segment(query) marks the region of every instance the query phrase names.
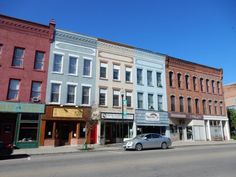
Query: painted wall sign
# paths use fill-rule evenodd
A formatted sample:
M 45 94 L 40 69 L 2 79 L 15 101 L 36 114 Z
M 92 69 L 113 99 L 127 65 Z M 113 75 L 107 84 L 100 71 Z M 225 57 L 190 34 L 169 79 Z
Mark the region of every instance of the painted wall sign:
M 146 112 L 145 117 L 146 120 L 149 121 L 160 121 L 160 117 L 159 113 L 155 112 Z
M 24 103 L 20 103 L 4 102 L 0 102 L 0 112 L 7 112 L 24 113 L 44 113 L 45 105 L 43 104 L 36 104 Z
M 65 108 L 54 108 L 53 111 L 53 117 L 60 117 L 75 118 L 82 118 L 83 116 L 83 109 L 79 109 Z
M 118 119 L 122 120 L 122 114 L 118 113 L 101 113 L 101 118 L 104 119 Z M 127 114 L 126 116 L 125 114 L 123 118 L 127 120 L 128 119 L 129 120 L 133 120 L 134 119 L 134 115 L 132 114 Z

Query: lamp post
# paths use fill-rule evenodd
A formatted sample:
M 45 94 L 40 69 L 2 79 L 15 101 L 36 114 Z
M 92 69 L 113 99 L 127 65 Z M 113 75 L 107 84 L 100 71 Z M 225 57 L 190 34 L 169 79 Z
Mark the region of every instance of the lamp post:
M 121 98 L 122 112 L 122 130 L 121 135 L 122 141 L 123 143 L 124 133 L 124 102 L 123 104 L 124 100 L 124 91 L 122 88 L 121 93 Z

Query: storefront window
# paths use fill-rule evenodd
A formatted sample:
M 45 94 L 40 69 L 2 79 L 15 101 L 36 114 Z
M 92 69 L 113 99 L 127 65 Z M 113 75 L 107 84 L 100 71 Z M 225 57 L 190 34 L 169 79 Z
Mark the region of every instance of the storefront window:
M 20 126 L 20 130 L 19 137 L 18 141 L 21 142 L 28 142 L 37 141 L 37 140 L 38 124 L 36 123 L 21 123 Z
M 53 126 L 53 122 L 51 121 L 47 121 L 46 124 L 45 137 L 45 139 L 49 139 L 52 138 Z

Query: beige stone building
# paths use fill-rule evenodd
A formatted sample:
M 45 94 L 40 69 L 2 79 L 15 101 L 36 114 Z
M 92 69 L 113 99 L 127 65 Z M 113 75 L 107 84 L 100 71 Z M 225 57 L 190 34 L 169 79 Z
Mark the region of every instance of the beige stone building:
M 227 108 L 231 108 L 236 109 L 236 83 L 232 84 L 226 85 L 225 84 L 224 89 L 225 104 Z
M 135 100 L 134 83 L 134 51 L 133 47 L 100 39 L 98 39 L 97 53 L 96 72 L 97 77 L 96 84 L 96 105 L 100 113 L 101 118 L 97 126 L 98 142 L 96 142 L 100 144 L 117 143 L 122 142 L 124 138 L 129 138 L 133 137 L 136 131 L 135 127 L 134 118 L 135 109 L 134 108 Z

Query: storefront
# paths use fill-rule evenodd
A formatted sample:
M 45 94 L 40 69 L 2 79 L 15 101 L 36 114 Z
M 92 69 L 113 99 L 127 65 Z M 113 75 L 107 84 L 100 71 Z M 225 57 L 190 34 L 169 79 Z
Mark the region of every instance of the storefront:
M 38 147 L 39 143 L 40 127 L 41 116 L 44 112 L 45 105 L 43 104 L 18 103 L 8 102 L 0 102 L 0 123 L 1 133 L 0 138 L 7 142 L 11 142 L 18 148 L 34 148 Z
M 168 113 L 166 112 L 148 111 L 144 110 L 136 110 L 136 116 L 135 118 L 137 126 L 137 134 L 146 133 L 158 133 L 169 137 L 170 136 L 169 132 L 169 128 Z
M 46 112 L 42 119 L 42 121 L 40 143 L 41 146 L 55 146 L 72 145 L 76 145 L 85 143 L 86 131 L 86 120 L 88 120 L 90 115 L 91 108 L 87 107 L 82 107 L 62 106 L 64 107 L 58 106 L 53 106 L 49 105 L 47 106 L 46 107 Z M 90 139 L 90 143 L 92 143 L 96 142 L 96 129 L 93 129 L 90 135 L 89 134 Z
M 191 140 L 200 141 L 205 141 L 206 139 L 206 134 L 204 125 L 203 116 L 201 115 L 197 115 L 182 113 L 171 113 L 169 114 L 170 122 L 170 136 L 173 142 L 174 141 L 193 141 Z
M 133 137 L 133 133 L 135 128 L 134 119 L 134 115 L 132 114 L 128 114 L 123 116 L 123 120 L 122 118 L 122 114 L 118 113 L 111 113 L 103 112 L 101 113 L 100 130 L 100 144 L 120 143 L 123 142 L 124 139 L 128 139 Z
M 228 140 L 230 139 L 229 128 L 228 118 L 227 117 L 215 116 L 205 116 L 204 114 L 204 119 L 206 134 L 207 140 L 212 141 L 217 141 Z

